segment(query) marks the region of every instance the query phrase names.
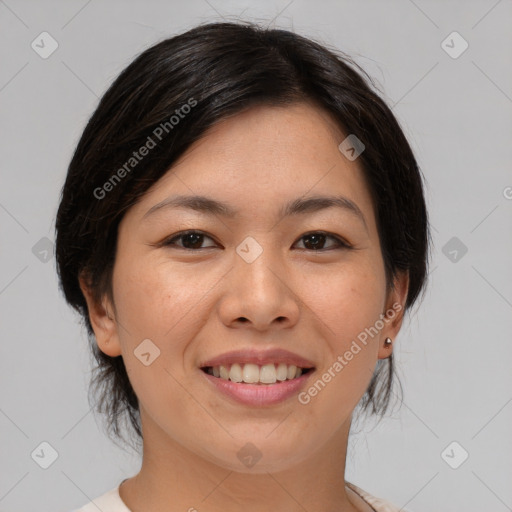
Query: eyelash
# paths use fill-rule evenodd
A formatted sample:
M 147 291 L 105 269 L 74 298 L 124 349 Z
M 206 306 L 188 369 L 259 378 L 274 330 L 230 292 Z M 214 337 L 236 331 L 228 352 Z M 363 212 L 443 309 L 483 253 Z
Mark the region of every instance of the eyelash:
M 199 230 L 186 230 L 173 235 L 162 242 L 160 245 L 167 247 L 175 246 L 176 248 L 191 252 L 195 252 L 201 250 L 213 248 L 214 247 L 207 247 L 196 249 L 191 249 L 179 246 L 173 243 L 175 240 L 180 239 L 190 234 L 194 234 L 201 235 L 214 241 L 212 237 Z M 340 237 L 325 231 L 313 231 L 305 234 L 300 237 L 299 240 L 312 235 L 323 235 L 336 241 L 338 246 L 336 247 L 325 249 L 302 249 L 311 252 L 323 252 L 338 249 L 352 249 L 351 245 Z

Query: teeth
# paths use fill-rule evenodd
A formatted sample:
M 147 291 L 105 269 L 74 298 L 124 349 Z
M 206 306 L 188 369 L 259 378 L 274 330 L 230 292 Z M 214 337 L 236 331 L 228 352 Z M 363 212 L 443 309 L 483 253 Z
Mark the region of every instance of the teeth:
M 213 372 L 214 376 L 215 374 L 215 368 L 219 368 L 220 378 L 227 380 L 229 380 L 229 373 L 228 369 L 224 366 L 219 366 L 221 367 L 214 367 Z
M 280 363 L 276 366 L 275 364 L 268 364 L 260 366 L 256 364 L 250 363 L 242 365 L 235 363 L 231 367 L 222 365 L 207 369 L 208 373 L 225 380 L 230 380 L 238 383 L 242 382 L 252 384 L 273 384 L 280 381 L 290 380 L 301 376 L 303 372 L 302 368 L 292 365 L 288 365 L 284 363 Z
M 268 364 L 261 367 L 260 370 L 256 365 L 256 369 L 259 374 L 259 381 L 265 384 L 274 384 L 277 380 L 277 374 L 276 369 L 274 364 Z
M 229 380 L 233 381 L 238 383 L 243 381 L 243 375 L 241 366 L 238 364 L 233 364 L 229 372 Z
M 287 370 L 287 365 L 283 363 L 280 363 L 277 368 L 276 376 L 276 380 L 283 381 L 287 379 L 288 368 Z

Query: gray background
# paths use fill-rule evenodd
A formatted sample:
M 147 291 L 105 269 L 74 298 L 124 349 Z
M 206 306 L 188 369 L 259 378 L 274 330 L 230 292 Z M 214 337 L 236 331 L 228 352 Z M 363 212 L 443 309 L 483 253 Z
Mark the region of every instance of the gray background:
M 105 436 L 86 399 L 90 365 L 85 333 L 59 293 L 51 250 L 56 209 L 69 160 L 83 128 L 105 89 L 134 56 L 155 42 L 207 21 L 251 19 L 319 39 L 351 54 L 379 83 L 411 142 L 428 183 L 426 192 L 433 228 L 434 245 L 428 291 L 423 302 L 404 327 L 394 348 L 405 393 L 403 407 L 376 426 L 368 423 L 350 438 L 346 479 L 413 512 L 512 511 L 512 377 L 511 372 L 512 284 L 512 143 L 512 4 L 511 0 L 451 1 L 249 1 L 191 0 L 183 4 L 169 1 L 28 1 L 0 0 L 0 54 L 1 162 L 0 221 L 2 239 L 0 257 L 1 366 L 0 409 L 0 511 L 68 511 L 105 492 L 140 469 L 137 456 L 114 445 Z M 58 459 L 44 470 L 30 456 L 45 440 L 58 452 Z M 458 58 L 452 58 L 440 44 L 455 30 L 470 44 Z M 30 45 L 45 30 L 60 46 L 45 60 Z M 448 41 L 452 52 L 461 50 L 461 40 Z M 464 449 L 470 457 L 456 469 L 448 466 L 460 463 Z M 460 446 L 444 451 L 455 440 Z

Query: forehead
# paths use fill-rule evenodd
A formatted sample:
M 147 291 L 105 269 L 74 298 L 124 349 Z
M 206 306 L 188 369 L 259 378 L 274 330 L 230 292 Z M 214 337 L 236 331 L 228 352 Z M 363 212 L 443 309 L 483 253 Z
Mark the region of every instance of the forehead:
M 247 159 L 252 158 L 259 163 L 272 161 L 275 166 L 281 166 L 286 163 L 282 158 L 288 161 L 292 158 L 291 152 L 296 152 L 299 156 L 308 155 L 312 158 L 318 158 L 320 153 L 338 146 L 344 136 L 331 114 L 311 103 L 301 103 L 284 106 L 257 106 L 220 121 L 202 135 L 204 136 L 182 158 L 186 158 L 193 152 L 201 151 L 200 146 L 204 145 L 203 150 L 211 152 L 219 157 Z M 277 156 L 279 160 L 271 160 Z M 178 166 L 182 159 L 177 162 Z
M 172 194 L 182 194 L 207 196 L 231 204 L 233 208 L 243 213 L 268 210 L 281 211 L 281 205 L 295 199 L 308 196 L 341 194 L 358 203 L 361 209 L 372 207 L 361 167 L 357 161 L 350 161 L 342 155 L 338 148 L 345 136 L 329 113 L 311 104 L 299 103 L 283 107 L 258 106 L 221 121 L 211 128 L 182 155 L 159 181 L 153 185 L 137 206 L 138 215 L 144 216 L 148 209 Z

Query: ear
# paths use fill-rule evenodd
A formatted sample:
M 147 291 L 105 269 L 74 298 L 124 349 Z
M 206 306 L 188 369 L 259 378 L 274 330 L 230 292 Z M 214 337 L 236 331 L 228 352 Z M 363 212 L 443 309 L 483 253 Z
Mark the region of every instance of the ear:
M 119 340 L 117 326 L 113 312 L 114 309 L 106 297 L 104 299 L 102 304 L 98 304 L 94 299 L 84 274 L 79 277 L 80 287 L 87 303 L 90 322 L 94 331 L 97 344 L 100 350 L 107 355 L 113 357 L 121 355 L 121 346 Z
M 387 358 L 391 355 L 396 338 L 400 330 L 402 324 L 405 311 L 405 304 L 407 297 L 409 286 L 409 272 L 399 272 L 393 282 L 393 286 L 390 291 L 387 298 L 385 311 L 382 313 L 385 315 L 384 322 L 384 327 L 379 338 L 379 347 L 378 358 L 383 359 Z M 393 345 L 386 347 L 383 341 L 388 337 L 392 339 Z

